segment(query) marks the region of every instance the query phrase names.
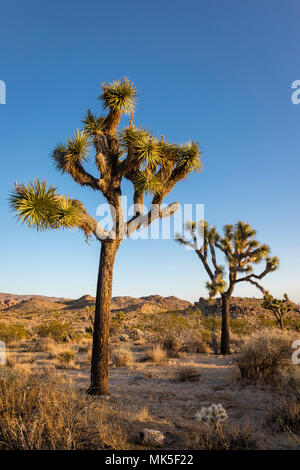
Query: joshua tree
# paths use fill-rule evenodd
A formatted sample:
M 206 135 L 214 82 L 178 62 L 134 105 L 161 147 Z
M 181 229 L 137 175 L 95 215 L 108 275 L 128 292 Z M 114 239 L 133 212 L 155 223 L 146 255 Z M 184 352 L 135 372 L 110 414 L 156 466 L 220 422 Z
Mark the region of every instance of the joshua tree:
M 25 184 L 15 184 L 15 188 L 10 197 L 10 205 L 21 221 L 31 227 L 41 230 L 77 227 L 83 231 L 87 239 L 92 235 L 101 242 L 101 249 L 96 296 L 91 372 L 91 384 L 87 393 L 98 395 L 108 395 L 108 346 L 110 311 L 114 260 L 118 249 L 123 239 L 142 227 L 147 227 L 155 219 L 172 215 L 179 207 L 177 201 L 162 209 L 161 205 L 163 200 L 178 182 L 186 178 L 189 172 L 201 170 L 199 146 L 195 141 L 185 144 L 172 144 L 165 141 L 163 137 L 155 138 L 147 129 L 135 127 L 133 123 L 133 115 L 136 98 L 136 90 L 132 82 L 126 79 L 103 85 L 100 98 L 107 115 L 98 117 L 88 110 L 83 123 L 83 129 L 76 131 L 73 137 L 55 148 L 52 155 L 57 170 L 68 174 L 80 185 L 101 193 L 109 204 L 114 225 L 112 230 L 105 231 L 87 211 L 80 201 L 58 194 L 53 186 L 47 187 L 46 182 L 38 180 Z M 133 185 L 134 215 L 126 222 L 121 205 L 121 182 L 125 178 Z M 91 175 L 84 167 L 92 145 L 95 150 L 95 164 L 98 176 Z M 118 130 L 122 114 L 131 115 L 128 127 Z M 149 211 L 144 212 L 144 196 L 152 192 L 152 202 Z
M 292 305 L 287 295 L 288 294 L 284 294 L 282 300 L 274 298 L 272 295 L 266 292 L 263 299 L 262 306 L 263 307 L 273 312 L 277 321 L 278 322 L 281 329 L 283 329 L 283 318 L 285 314 L 286 313 L 292 310 Z
M 222 322 L 221 345 L 221 354 L 225 355 L 230 353 L 229 322 L 229 311 L 230 301 L 236 284 L 246 281 L 256 286 L 263 294 L 267 293 L 258 281 L 265 277 L 269 273 L 275 271 L 280 263 L 276 257 L 269 257 L 270 248 L 265 244 L 262 244 L 255 239 L 256 231 L 251 228 L 249 224 L 239 221 L 235 226 L 231 225 L 225 225 L 223 238 L 219 235 L 215 227 L 209 225 L 205 222 L 199 223 L 199 235 L 203 242 L 199 243 L 196 231 L 196 222 L 188 222 L 185 227 L 190 233 L 192 240 L 187 240 L 179 234 L 176 235 L 176 240 L 180 243 L 190 247 L 194 249 L 201 261 L 210 279 L 205 285 L 209 291 L 209 299 L 213 299 L 219 292 L 222 300 Z M 228 266 L 228 282 L 225 281 L 225 271 L 224 267 L 220 265 L 217 259 L 217 250 L 223 253 Z M 258 274 L 253 273 L 253 266 L 259 263 L 265 259 L 265 268 Z

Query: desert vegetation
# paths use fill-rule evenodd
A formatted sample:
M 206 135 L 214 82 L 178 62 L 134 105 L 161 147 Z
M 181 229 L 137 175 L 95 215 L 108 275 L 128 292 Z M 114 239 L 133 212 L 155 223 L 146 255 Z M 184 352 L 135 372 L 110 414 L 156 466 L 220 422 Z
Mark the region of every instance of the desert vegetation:
M 213 337 L 220 349 L 222 329 L 221 309 L 218 303 L 212 304 L 208 301 L 201 312 L 197 303 L 193 306 L 182 303 L 182 310 L 144 313 L 144 304 L 136 299 L 129 300 L 129 305 L 118 299 L 113 305 L 122 305 L 122 310 L 112 311 L 109 353 L 111 395 L 109 401 L 86 395 L 92 351 L 92 336 L 89 304 L 95 299 L 87 298 L 79 300 L 48 301 L 47 316 L 37 310 L 28 316 L 29 300 L 1 310 L 2 325 L 0 341 L 8 337 L 6 365 L 0 365 L 0 421 L 1 449 L 200 449 L 238 450 L 247 449 L 298 448 L 299 427 L 300 379 L 298 366 L 291 363 L 291 344 L 298 337 L 295 322 L 299 315 L 296 310 L 288 313 L 285 330 L 278 328 L 272 312 L 265 311 L 264 323 L 260 317 L 254 320 L 250 305 L 256 305 L 256 299 L 245 299 L 243 308 L 251 314 L 240 314 L 231 320 L 231 356 L 223 356 L 214 352 Z M 145 430 L 156 431 L 157 442 L 151 441 L 152 434 Z M 16 325 L 24 326 L 21 336 Z M 232 298 L 232 307 L 241 303 Z M 158 305 L 164 304 L 157 298 Z
M 150 131 L 135 126 L 133 121 L 137 91 L 133 83 L 126 79 L 107 84 L 103 83 L 100 98 L 107 115 L 98 117 L 88 110 L 83 122 L 83 129 L 75 131 L 74 136 L 65 143 L 57 145 L 52 154 L 57 170 L 70 176 L 80 185 L 98 192 L 106 199 L 110 206 L 114 227 L 108 232 L 88 213 L 82 202 L 64 195 L 58 194 L 54 186 L 47 186 L 46 181 L 37 179 L 27 184 L 15 184 L 15 188 L 10 197 L 10 204 L 18 219 L 29 226 L 38 230 L 79 228 L 84 234 L 87 240 L 93 235 L 101 244 L 101 250 L 98 275 L 95 311 L 93 326 L 93 343 L 91 367 L 91 383 L 87 393 L 94 395 L 108 395 L 108 343 L 114 260 L 123 238 L 129 236 L 141 227 L 148 227 L 154 220 L 171 216 L 179 207 L 177 201 L 162 209 L 162 202 L 178 182 L 186 178 L 190 172 L 201 170 L 200 153 L 196 140 L 182 145 L 168 143 L 163 136 L 159 139 L 153 136 Z M 126 222 L 121 203 L 121 182 L 125 179 L 132 183 L 133 190 L 134 216 Z M 87 172 L 84 166 L 88 159 L 92 146 L 95 152 L 96 177 Z M 148 193 L 152 193 L 152 201 L 150 211 L 144 214 L 144 197 Z M 121 130 L 118 129 L 122 115 L 130 115 L 129 126 Z
M 12 298 L 4 293 L 0 306 L 0 339 L 7 346 L 6 357 L 0 367 L 0 449 L 112 449 L 116 450 L 145 448 L 227 450 L 269 449 L 299 447 L 300 415 L 299 371 L 291 359 L 292 348 L 300 327 L 300 307 L 292 303 L 285 293 L 282 300 L 274 298 L 260 282 L 279 267 L 279 258 L 270 255 L 270 247 L 256 239 L 257 232 L 246 222 L 225 225 L 221 236 L 216 228 L 203 221 L 186 223 L 189 239 L 178 233 L 175 240 L 195 251 L 209 279 L 206 285 L 209 297 L 193 304 L 174 297 L 112 298 L 113 269 L 116 255 L 124 238 L 160 219 L 172 216 L 180 206 L 176 201 L 162 208 L 163 202 L 175 186 L 190 174 L 201 170 L 201 155 L 198 143 L 172 144 L 135 125 L 134 114 L 137 92 L 134 84 L 126 79 L 103 85 L 100 97 L 105 115 L 97 116 L 88 109 L 81 128 L 64 144 L 57 145 L 51 155 L 57 170 L 72 177 L 75 182 L 94 191 L 109 203 L 113 225 L 112 230 L 106 230 L 89 214 L 81 201 L 57 192 L 56 188 L 37 178 L 29 183 L 17 183 L 10 195 L 10 206 L 21 222 L 38 231 L 79 228 L 87 241 L 92 237 L 101 245 L 96 297 L 84 296 L 77 300 L 20 296 Z M 237 285 L 246 282 L 259 289 L 264 299 L 237 299 L 232 296 Z M 124 179 L 131 184 L 133 215 L 126 221 L 121 199 Z M 92 148 L 95 177 L 86 170 Z M 129 116 L 128 126 L 119 130 L 121 116 Z M 144 202 L 150 195 L 151 207 L 145 211 Z M 226 267 L 221 266 L 220 257 L 225 257 Z
M 231 297 L 237 284 L 243 282 L 248 282 L 257 287 L 264 295 L 269 294 L 258 281 L 262 279 L 268 274 L 275 271 L 278 267 L 279 261 L 277 257 L 270 257 L 270 248 L 265 244 L 260 243 L 256 238 L 256 231 L 247 223 L 240 221 L 235 224 L 237 225 L 228 224 L 224 226 L 223 237 L 219 234 L 214 226 L 209 226 L 207 222 L 201 220 L 198 225 L 198 236 L 202 242 L 199 243 L 196 232 L 197 226 L 196 222 L 187 222 L 186 227 L 189 231 L 191 236 L 191 242 L 178 233 L 176 236 L 176 241 L 183 245 L 193 248 L 195 252 L 201 261 L 206 272 L 210 279 L 206 284 L 209 294 L 210 299 L 214 298 L 217 294 L 221 294 L 222 304 L 222 321 L 221 352 L 223 355 L 230 354 L 230 336 L 229 323 L 230 319 L 229 310 Z M 225 272 L 225 268 L 219 263 L 217 251 L 221 252 L 225 257 L 228 267 L 228 273 Z M 265 261 L 265 268 L 259 273 L 253 272 L 253 267 L 263 261 Z M 225 276 L 228 275 L 228 282 L 226 283 Z

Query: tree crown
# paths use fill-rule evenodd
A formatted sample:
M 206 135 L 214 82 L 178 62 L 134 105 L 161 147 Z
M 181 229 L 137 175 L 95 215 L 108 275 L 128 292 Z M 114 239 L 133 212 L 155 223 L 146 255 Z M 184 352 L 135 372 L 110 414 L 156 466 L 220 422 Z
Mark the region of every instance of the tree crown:
M 228 224 L 224 226 L 222 235 L 220 235 L 214 226 L 209 226 L 205 220 L 198 224 L 198 234 L 196 222 L 187 222 L 186 227 L 191 236 L 192 241 L 188 240 L 180 234 L 176 234 L 176 240 L 181 244 L 189 246 L 193 248 L 201 260 L 210 279 L 206 284 L 211 299 L 219 293 L 226 293 L 231 295 L 236 284 L 240 282 L 247 281 L 253 284 L 264 293 L 266 293 L 265 289 L 260 285 L 258 281 L 278 268 L 279 264 L 278 258 L 269 256 L 270 252 L 270 248 L 265 244 L 259 242 L 256 238 L 256 231 L 247 223 L 239 221 L 234 225 Z M 223 254 L 228 267 L 228 281 L 225 280 L 225 270 L 223 266 L 218 263 L 216 249 Z M 265 269 L 259 274 L 253 273 L 253 266 L 263 261 L 265 261 Z
M 68 174 L 79 184 L 101 192 L 116 212 L 120 220 L 116 223 L 114 236 L 121 239 L 124 227 L 120 227 L 123 216 L 120 200 L 121 192 L 121 182 L 124 177 L 132 183 L 134 192 L 134 202 L 136 206 L 134 217 L 125 223 L 125 232 L 130 234 L 132 222 L 135 230 L 142 225 L 149 225 L 153 219 L 153 215 L 151 211 L 143 217 L 138 224 L 136 219 L 140 217 L 145 195 L 152 194 L 152 205 L 156 205 L 160 208 L 155 214 L 154 218 L 171 215 L 178 208 L 178 203 L 173 203 L 165 210 L 160 209 L 161 204 L 166 195 L 170 193 L 176 183 L 185 178 L 189 173 L 201 171 L 201 154 L 196 140 L 182 144 L 167 143 L 163 137 L 154 137 L 149 130 L 136 127 L 133 122 L 137 91 L 134 85 L 128 78 L 107 84 L 102 83 L 102 91 L 99 97 L 106 115 L 97 116 L 88 110 L 83 120 L 83 127 L 75 131 L 73 137 L 66 139 L 66 143 L 59 143 L 50 155 L 58 171 Z M 40 230 L 59 228 L 68 228 L 76 226 L 82 229 L 82 221 L 84 218 L 84 231 L 88 236 L 92 233 L 103 241 L 107 234 L 86 211 L 82 203 L 62 195 L 58 195 L 54 187 L 46 185 L 45 180 L 37 180 L 24 184 L 16 184 L 10 196 L 10 206 L 17 214 L 18 219 L 30 227 Z M 84 165 L 89 159 L 92 148 L 95 152 L 94 161 L 99 174 L 95 176 L 87 172 Z M 118 131 L 121 115 L 130 115 L 129 125 Z

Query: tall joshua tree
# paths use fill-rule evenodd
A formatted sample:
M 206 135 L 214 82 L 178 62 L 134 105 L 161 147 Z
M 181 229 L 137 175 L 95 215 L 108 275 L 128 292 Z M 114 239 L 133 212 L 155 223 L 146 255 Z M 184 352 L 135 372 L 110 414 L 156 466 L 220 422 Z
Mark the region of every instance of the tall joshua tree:
M 77 227 L 82 230 L 87 238 L 94 236 L 101 244 L 101 249 L 96 296 L 91 371 L 91 383 L 87 393 L 98 395 L 108 395 L 108 348 L 109 326 L 114 259 L 123 239 L 142 227 L 147 227 L 155 219 L 171 216 L 180 205 L 176 202 L 162 209 L 161 205 L 163 200 L 178 182 L 186 178 L 189 172 L 201 170 L 199 146 L 195 141 L 185 144 L 172 144 L 165 141 L 163 137 L 157 139 L 146 129 L 136 127 L 133 123 L 133 115 L 137 93 L 133 83 L 126 79 L 102 85 L 102 92 L 99 98 L 107 115 L 98 117 L 88 110 L 83 122 L 83 129 L 75 132 L 73 137 L 54 149 L 52 157 L 58 171 L 69 174 L 78 184 L 102 194 L 109 204 L 114 225 L 111 231 L 104 230 L 86 210 L 84 205 L 79 201 L 57 193 L 54 186 L 47 187 L 46 182 L 38 180 L 25 184 L 15 184 L 15 188 L 10 197 L 10 205 L 22 222 L 38 230 L 69 228 Z M 133 184 L 134 215 L 126 221 L 122 210 L 121 199 L 121 183 L 124 178 Z M 92 146 L 95 152 L 94 159 L 98 177 L 88 173 L 84 167 Z M 128 127 L 118 130 L 122 114 L 131 116 Z M 152 193 L 152 201 L 150 211 L 144 211 L 144 196 Z
M 283 299 L 277 299 L 267 292 L 266 291 L 263 299 L 262 306 L 263 307 L 268 310 L 272 311 L 281 329 L 283 329 L 283 319 L 286 313 L 291 311 L 293 308 L 292 304 L 286 294 L 283 295 Z
M 240 221 L 235 225 L 225 225 L 223 231 L 224 235 L 220 236 L 215 227 L 209 225 L 205 222 L 198 225 L 199 231 L 197 235 L 196 230 L 196 222 L 187 222 L 186 227 L 192 237 L 189 241 L 179 234 L 176 235 L 176 240 L 180 243 L 190 247 L 195 250 L 203 265 L 210 280 L 206 285 L 209 292 L 209 299 L 213 299 L 219 292 L 222 300 L 222 322 L 221 345 L 221 354 L 225 355 L 230 354 L 229 313 L 230 301 L 236 284 L 246 281 L 254 285 L 265 295 L 265 290 L 258 281 L 277 269 L 279 262 L 277 258 L 269 256 L 270 250 L 266 244 L 262 244 L 256 240 L 256 231 L 251 228 L 249 224 Z M 225 281 L 225 270 L 223 266 L 218 263 L 217 256 L 218 251 L 225 255 L 225 259 L 228 266 L 228 282 Z M 253 266 L 265 260 L 265 267 L 259 274 L 253 273 Z M 198 238 L 202 239 L 201 244 Z

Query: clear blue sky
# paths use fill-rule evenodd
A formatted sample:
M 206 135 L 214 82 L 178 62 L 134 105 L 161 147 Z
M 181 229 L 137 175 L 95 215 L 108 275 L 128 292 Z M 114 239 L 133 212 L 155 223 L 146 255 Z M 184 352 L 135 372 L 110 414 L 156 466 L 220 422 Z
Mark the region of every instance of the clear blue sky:
M 28 180 L 38 175 L 73 197 L 81 198 L 93 216 L 100 201 L 90 190 L 80 188 L 67 176 L 58 175 L 48 157 L 55 144 L 74 133 L 87 108 L 100 111 L 97 99 L 101 82 L 129 76 L 140 91 L 135 123 L 151 129 L 154 134 L 164 134 L 168 140 L 178 142 L 194 138 L 200 142 L 203 153 L 203 173 L 190 177 L 173 190 L 167 202 L 205 203 L 205 218 L 219 228 L 240 219 L 247 221 L 257 229 L 260 240 L 268 243 L 281 262 L 280 270 L 266 278 L 264 285 L 277 295 L 288 292 L 293 299 L 300 301 L 299 276 L 300 248 L 299 198 L 300 106 L 291 104 L 291 83 L 300 78 L 299 46 L 300 42 L 299 20 L 300 8 L 298 0 L 255 0 L 244 2 L 239 0 L 127 1 L 18 1 L 12 0 L 1 5 L 1 31 L 0 78 L 7 84 L 7 105 L 0 105 L 0 144 L 1 166 L 0 176 L 1 254 L 0 292 L 78 297 L 85 293 L 95 294 L 99 247 L 96 241 L 87 246 L 78 231 L 36 234 L 17 223 L 8 209 L 7 196 L 14 182 Z M 141 296 L 150 294 L 173 295 L 194 301 L 201 295 L 206 295 L 204 273 L 196 255 L 177 246 L 172 240 L 151 241 L 125 241 L 119 250 L 115 268 L 113 295 Z M 257 290 L 241 285 L 234 295 L 258 295 Z

